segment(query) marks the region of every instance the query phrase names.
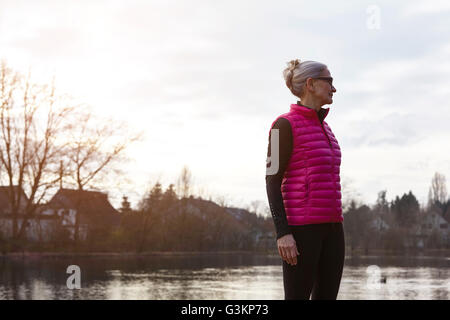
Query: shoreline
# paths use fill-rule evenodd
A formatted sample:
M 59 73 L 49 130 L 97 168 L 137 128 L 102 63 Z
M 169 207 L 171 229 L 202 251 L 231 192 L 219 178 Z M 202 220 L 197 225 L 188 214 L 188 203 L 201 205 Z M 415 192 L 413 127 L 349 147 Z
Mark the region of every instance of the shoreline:
M 142 253 L 132 252 L 40 252 L 30 251 L 18 252 L 0 253 L 1 258 L 15 257 L 26 258 L 64 257 L 102 257 L 133 258 L 157 256 L 164 257 L 184 256 L 233 255 L 254 255 L 279 257 L 278 252 L 276 251 L 247 251 L 238 250 L 234 251 L 158 251 L 140 252 Z M 445 257 L 450 258 L 450 249 L 430 249 L 414 252 L 394 252 L 383 250 L 370 250 L 367 254 L 363 251 L 346 252 L 345 259 L 379 257 L 381 256 L 392 257 L 396 256 L 401 257 Z
M 151 251 L 149 252 L 143 252 L 139 253 L 133 252 L 12 252 L 4 254 L 0 254 L 0 257 L 64 257 L 75 256 L 98 257 L 131 257 L 154 256 L 176 256 L 191 255 L 228 255 L 237 254 L 260 255 L 266 255 L 268 256 L 275 255 L 275 253 L 268 252 L 248 251 L 218 251 L 214 252 L 210 251 Z

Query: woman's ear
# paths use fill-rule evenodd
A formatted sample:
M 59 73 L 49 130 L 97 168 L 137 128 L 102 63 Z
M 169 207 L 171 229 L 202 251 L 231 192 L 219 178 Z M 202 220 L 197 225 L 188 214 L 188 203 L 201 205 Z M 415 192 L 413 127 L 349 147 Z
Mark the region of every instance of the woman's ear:
M 306 83 L 306 88 L 309 90 L 314 91 L 314 82 L 312 78 L 307 78 Z

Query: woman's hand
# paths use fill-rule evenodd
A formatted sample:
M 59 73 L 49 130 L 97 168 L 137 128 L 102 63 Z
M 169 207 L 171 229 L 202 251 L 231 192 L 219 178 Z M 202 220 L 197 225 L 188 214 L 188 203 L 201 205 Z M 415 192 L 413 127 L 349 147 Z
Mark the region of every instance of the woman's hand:
M 278 251 L 282 259 L 286 261 L 288 264 L 292 265 L 296 265 L 297 263 L 297 255 L 299 255 L 299 253 L 297 249 L 296 242 L 292 234 L 288 234 L 278 239 L 277 242 Z

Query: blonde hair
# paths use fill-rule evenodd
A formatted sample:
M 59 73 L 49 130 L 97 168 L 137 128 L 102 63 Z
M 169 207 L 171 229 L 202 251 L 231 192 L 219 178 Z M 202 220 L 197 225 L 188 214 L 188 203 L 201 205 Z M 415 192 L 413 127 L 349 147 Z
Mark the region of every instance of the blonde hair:
M 283 71 L 283 75 L 287 86 L 295 96 L 299 97 L 303 96 L 304 92 L 304 87 L 308 78 L 313 78 L 320 77 L 322 73 L 328 67 L 324 64 L 319 62 L 313 61 L 306 61 L 302 62 L 298 59 L 288 61 L 287 65 L 288 67 Z

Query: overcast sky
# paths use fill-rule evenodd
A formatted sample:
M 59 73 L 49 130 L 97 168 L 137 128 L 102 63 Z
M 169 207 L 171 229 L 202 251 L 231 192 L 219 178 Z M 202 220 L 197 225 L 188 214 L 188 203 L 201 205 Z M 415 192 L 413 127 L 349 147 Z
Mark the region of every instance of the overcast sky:
M 326 120 L 336 135 L 342 150 L 341 178 L 362 202 L 373 204 L 380 190 L 386 189 L 388 201 L 410 190 L 425 204 L 433 173 L 439 172 L 450 178 L 449 128 L 450 116 L 450 2 L 446 1 L 211 1 L 144 0 L 140 1 L 10 1 L 0 0 L 0 56 L 18 71 L 32 67 L 33 72 L 43 76 L 55 74 L 57 87 L 88 102 L 100 114 L 127 121 L 132 128 L 145 131 L 145 140 L 130 149 L 129 155 L 133 160 L 126 169 L 129 182 L 120 190 L 108 190 L 117 205 L 122 194 L 129 195 L 134 207 L 145 187 L 159 179 L 164 187 L 175 181 L 185 164 L 191 169 L 196 187 L 215 197 L 222 195 L 233 205 L 244 206 L 255 200 L 267 202 L 265 190 L 265 164 L 270 124 L 280 114 L 286 112 L 296 99 L 285 86 L 282 75 L 286 62 L 294 58 L 319 61 L 328 65 L 337 89 Z

